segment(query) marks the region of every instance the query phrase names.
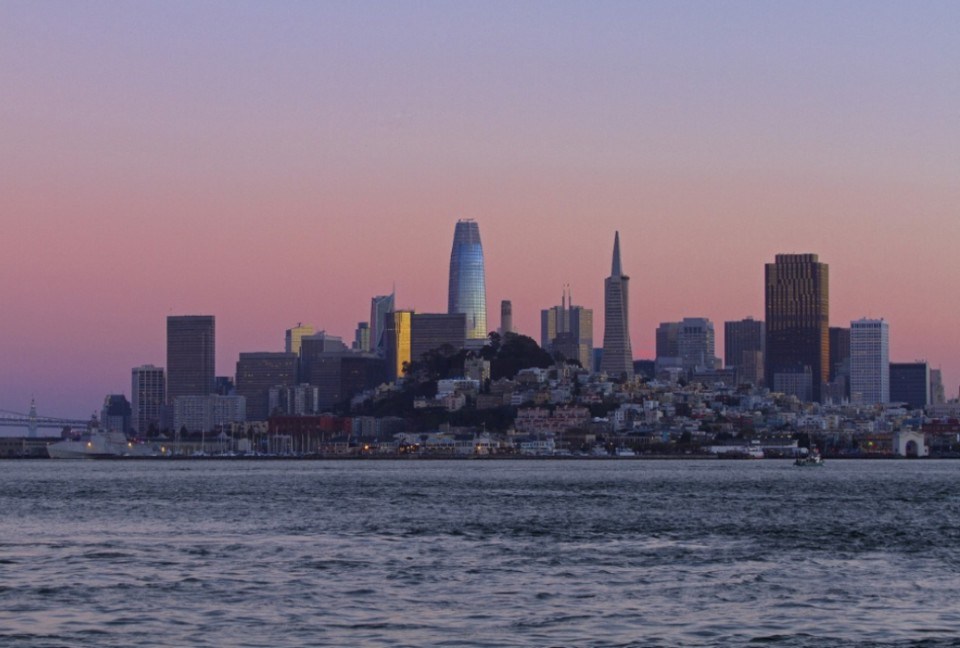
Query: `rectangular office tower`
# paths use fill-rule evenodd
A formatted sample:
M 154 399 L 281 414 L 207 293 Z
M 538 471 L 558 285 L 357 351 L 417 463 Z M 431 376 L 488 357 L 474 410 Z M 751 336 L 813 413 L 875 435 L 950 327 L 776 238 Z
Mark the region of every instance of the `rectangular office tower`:
M 209 395 L 215 391 L 215 316 L 167 316 L 167 403 L 173 406 L 177 397 L 184 396 Z
M 766 339 L 764 322 L 749 317 L 739 321 L 729 321 L 724 323 L 724 352 L 725 366 L 736 370 L 737 381 L 741 383 L 750 383 L 756 386 L 763 384 L 764 380 L 763 354 Z
M 565 359 L 578 361 L 583 368 L 591 369 L 593 350 L 593 310 L 573 305 L 568 285 L 563 292 L 561 304 L 541 311 L 541 347 L 555 356 L 560 355 Z
M 164 369 L 150 365 L 143 365 L 132 369 L 131 399 L 132 413 L 132 426 L 136 432 L 142 435 L 146 433 L 153 424 L 159 432 L 161 425 L 161 409 L 165 403 L 165 390 Z
M 820 263 L 816 254 L 777 254 L 773 264 L 765 264 L 765 315 L 766 331 L 765 378 L 769 387 L 776 391 L 794 395 L 803 400 L 821 401 L 823 386 L 829 380 L 829 279 L 828 264 Z
M 909 409 L 922 409 L 931 403 L 930 390 L 930 370 L 927 362 L 918 361 L 910 363 L 890 363 L 890 402 L 895 403 L 906 403 Z
M 269 399 L 270 389 L 274 387 L 288 387 L 297 383 L 297 371 L 298 357 L 295 353 L 273 352 L 244 352 L 239 354 L 239 359 L 236 366 L 236 393 L 246 399 L 246 420 L 255 421 L 264 421 L 270 416 Z
M 850 396 L 852 402 L 870 405 L 888 403 L 890 398 L 889 330 L 887 321 L 865 318 L 851 322 L 850 333 Z

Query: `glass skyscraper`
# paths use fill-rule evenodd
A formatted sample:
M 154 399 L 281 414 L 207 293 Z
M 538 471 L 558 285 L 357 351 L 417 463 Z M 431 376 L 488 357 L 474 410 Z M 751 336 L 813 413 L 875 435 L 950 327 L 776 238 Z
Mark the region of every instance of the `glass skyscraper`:
M 478 225 L 474 220 L 458 220 L 456 225 L 450 261 L 448 303 L 448 314 L 464 313 L 466 317 L 466 339 L 486 339 L 488 332 L 487 327 L 484 260 Z

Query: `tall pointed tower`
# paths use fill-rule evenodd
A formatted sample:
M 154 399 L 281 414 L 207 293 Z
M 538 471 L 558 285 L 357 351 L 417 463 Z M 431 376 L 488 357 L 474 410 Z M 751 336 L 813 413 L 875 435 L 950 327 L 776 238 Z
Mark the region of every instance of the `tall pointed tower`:
M 475 221 L 467 219 L 456 223 L 449 270 L 448 314 L 464 313 L 466 317 L 466 339 L 485 339 L 488 335 L 486 315 L 486 302 L 484 260 L 478 225 Z
M 628 378 L 633 376 L 633 363 L 628 321 L 628 297 L 629 277 L 623 274 L 620 255 L 619 232 L 615 232 L 611 274 L 604 282 L 605 304 L 605 318 L 603 352 L 600 371 L 618 377 L 625 374 Z

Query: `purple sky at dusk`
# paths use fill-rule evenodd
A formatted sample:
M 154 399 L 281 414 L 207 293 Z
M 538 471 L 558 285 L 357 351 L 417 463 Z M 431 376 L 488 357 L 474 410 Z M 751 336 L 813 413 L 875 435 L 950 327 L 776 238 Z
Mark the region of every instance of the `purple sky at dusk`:
M 164 2 L 160 3 L 3 1 L 0 7 L 0 409 L 26 411 L 34 394 L 42 414 L 86 417 L 110 393 L 130 393 L 130 367 L 165 363 L 165 317 L 169 314 L 216 314 L 218 375 L 232 375 L 239 351 L 282 350 L 284 329 L 303 321 L 351 340 L 357 322 L 369 318 L 369 297 L 397 288 L 398 305 L 430 313 L 445 310 L 450 246 L 457 218 L 478 220 L 486 257 L 489 327 L 499 325 L 499 300 L 512 299 L 516 329 L 539 339 L 539 310 L 559 303 L 563 283 L 570 283 L 575 302 L 595 309 L 595 344 L 602 344 L 602 292 L 615 230 L 620 230 L 625 272 L 631 276 L 631 329 L 635 357 L 653 358 L 656 324 L 689 316 L 708 316 L 716 327 L 721 357 L 723 321 L 763 315 L 763 264 L 782 252 L 813 252 L 830 265 L 831 324 L 842 325 L 865 315 L 889 320 L 892 361 L 925 358 L 943 369 L 949 397 L 960 382 L 960 302 L 952 292 L 960 277 L 960 2 L 330 2 L 316 3 Z

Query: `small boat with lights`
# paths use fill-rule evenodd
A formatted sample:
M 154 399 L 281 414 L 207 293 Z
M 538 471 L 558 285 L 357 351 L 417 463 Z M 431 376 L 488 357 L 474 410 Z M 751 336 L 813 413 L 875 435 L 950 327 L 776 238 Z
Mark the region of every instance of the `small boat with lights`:
M 809 450 L 801 447 L 800 452 L 795 459 L 794 466 L 811 467 L 823 466 L 824 464 L 823 460 L 817 449 Z

